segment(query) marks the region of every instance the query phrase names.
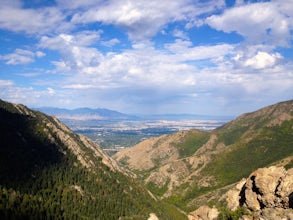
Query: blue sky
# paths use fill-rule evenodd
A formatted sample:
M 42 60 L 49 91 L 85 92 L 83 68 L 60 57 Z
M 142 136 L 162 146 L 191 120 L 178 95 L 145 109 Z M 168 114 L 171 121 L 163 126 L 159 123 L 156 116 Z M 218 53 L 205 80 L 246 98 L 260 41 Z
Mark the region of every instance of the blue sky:
M 31 107 L 49 106 L 66 108 L 89 107 L 96 108 L 100 107 L 112 109 L 127 113 L 155 114 L 170 113 L 181 113 L 223 115 L 238 115 L 268 105 L 293 98 L 292 38 L 293 30 L 293 1 L 250 1 L 236 0 L 232 1 L 212 0 L 165 0 L 159 1 L 149 0 L 0 0 L 0 98 L 11 102 L 22 103 Z

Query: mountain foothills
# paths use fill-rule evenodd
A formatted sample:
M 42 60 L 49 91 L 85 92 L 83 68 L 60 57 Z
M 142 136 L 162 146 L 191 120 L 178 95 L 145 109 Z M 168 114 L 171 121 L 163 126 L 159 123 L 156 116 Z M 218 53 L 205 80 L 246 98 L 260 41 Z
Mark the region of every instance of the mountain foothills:
M 293 213 L 293 100 L 266 107 L 254 112 L 244 114 L 232 121 L 210 132 L 195 130 L 182 131 L 169 135 L 152 138 L 117 153 L 114 158 L 135 173 L 140 181 L 153 193 L 164 201 L 172 203 L 186 212 L 190 212 L 189 219 L 237 219 L 243 215 L 248 219 L 256 218 L 273 219 L 293 219 Z M 259 168 L 273 166 L 278 168 L 269 168 L 278 174 L 256 175 L 250 174 Z M 281 188 L 283 179 L 285 187 Z M 249 177 L 246 182 L 242 179 Z M 269 177 L 276 175 L 275 179 Z M 233 199 L 234 206 L 230 204 Z M 271 212 L 279 210 L 276 214 Z M 210 208 L 205 205 L 214 206 Z M 237 188 L 236 192 L 232 189 Z
M 33 111 L 22 105 L 11 104 L 0 100 L 0 134 L 1 139 L 0 150 L 0 219 L 145 219 L 158 217 L 162 219 L 184 219 L 184 215 L 172 206 L 162 201 L 156 201 L 155 197 L 132 178 L 132 174 L 121 167 L 101 150 L 99 146 L 86 137 L 75 134 L 55 117 L 50 117 L 38 111 Z

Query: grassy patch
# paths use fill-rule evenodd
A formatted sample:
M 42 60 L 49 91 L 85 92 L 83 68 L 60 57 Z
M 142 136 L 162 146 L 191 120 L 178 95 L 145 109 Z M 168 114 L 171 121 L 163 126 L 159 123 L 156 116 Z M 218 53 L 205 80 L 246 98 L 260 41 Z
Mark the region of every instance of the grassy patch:
M 178 149 L 180 157 L 186 157 L 190 156 L 196 152 L 200 147 L 208 141 L 210 134 L 210 133 L 197 130 L 191 130 L 184 136 L 184 140 L 182 142 L 178 143 L 174 143 L 174 146 Z
M 167 191 L 168 189 L 168 185 L 170 181 L 170 179 L 168 179 L 164 185 L 165 186 L 159 187 L 155 184 L 151 182 L 150 181 L 147 185 L 147 188 L 153 193 L 159 196 L 163 196 Z
M 214 175 L 221 185 L 229 184 L 237 181 L 243 177 L 247 177 L 251 172 L 260 167 L 263 167 L 293 154 L 293 139 L 292 132 L 293 120 L 284 122 L 281 126 L 269 127 L 263 128 L 255 138 L 246 143 L 244 142 L 232 145 L 230 150 L 222 153 L 204 168 L 203 175 Z
M 287 169 L 293 168 L 293 160 L 292 160 L 284 167 Z
M 249 214 L 248 210 L 243 207 L 239 207 L 234 211 L 229 210 L 227 207 L 223 207 L 223 206 L 221 207 L 217 207 L 220 212 L 218 218 L 220 220 L 236 220 L 240 219 L 243 215 L 249 215 Z

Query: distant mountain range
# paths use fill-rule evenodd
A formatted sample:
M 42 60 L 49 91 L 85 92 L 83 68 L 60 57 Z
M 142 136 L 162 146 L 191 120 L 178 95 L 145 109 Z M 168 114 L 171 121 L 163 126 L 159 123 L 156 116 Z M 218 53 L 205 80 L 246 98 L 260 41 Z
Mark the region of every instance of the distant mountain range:
M 66 109 L 64 108 L 42 107 L 40 108 L 34 108 L 34 109 L 45 113 L 49 115 L 53 115 L 60 119 L 65 120 L 219 120 L 228 121 L 233 119 L 233 116 L 222 116 L 220 115 L 216 116 L 210 115 L 188 114 L 165 114 L 143 115 L 132 115 L 119 112 L 114 110 L 110 110 L 105 108 L 95 108 L 97 109 L 89 108 Z
M 45 113 L 49 115 L 53 115 L 60 119 L 81 120 L 130 120 L 137 119 L 137 116 L 130 115 L 126 114 L 116 111 L 103 108 L 91 109 L 93 108 L 79 108 L 70 110 L 70 109 L 59 108 L 49 107 L 43 107 L 39 108 L 34 109 Z

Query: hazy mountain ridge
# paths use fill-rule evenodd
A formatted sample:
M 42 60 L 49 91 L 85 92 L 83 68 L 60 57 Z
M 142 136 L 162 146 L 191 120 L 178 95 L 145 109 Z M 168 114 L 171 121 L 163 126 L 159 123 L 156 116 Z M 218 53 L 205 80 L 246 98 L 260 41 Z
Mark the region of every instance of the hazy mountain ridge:
M 150 115 L 144 114 L 126 114 L 115 110 L 111 110 L 106 108 L 89 108 L 83 107 L 85 108 L 68 109 L 64 108 L 47 107 L 33 108 L 32 109 L 43 112 L 49 115 L 53 115 L 61 119 L 84 120 L 218 120 L 225 121 L 232 120 L 235 116 L 215 115 L 210 115 L 188 114 L 148 114 Z
M 86 137 L 75 134 L 57 119 L 37 111 L 33 111 L 22 105 L 11 104 L 0 100 L 0 132 L 1 136 L 0 159 L 0 219 L 114 219 L 132 217 L 138 219 L 147 219 L 150 213 L 154 213 L 162 219 L 170 219 L 170 213 L 174 216 L 179 215 L 179 220 L 182 215 L 169 205 L 156 202 L 144 188 L 122 173 L 130 174 L 119 167 L 115 161 L 107 156 L 99 147 Z
M 217 201 L 223 192 L 229 189 L 226 187 L 247 176 L 253 171 L 260 167 L 264 167 L 274 163 L 292 167 L 293 145 L 293 100 L 266 107 L 251 113 L 244 114 L 232 121 L 210 132 L 188 131 L 175 133 L 175 134 L 144 141 L 130 149 L 126 149 L 120 152 L 114 157 L 131 169 L 137 172 L 148 188 L 158 195 L 169 198 L 168 200 L 188 210 L 192 209 L 208 202 Z M 139 155 L 145 163 L 138 165 L 136 155 Z M 145 154 L 141 153 L 143 144 L 148 150 L 144 149 Z M 219 190 L 218 193 L 211 193 L 215 190 Z M 150 158 L 146 161 L 145 162 L 145 158 Z
M 67 109 L 62 108 L 46 107 L 42 107 L 40 108 L 36 108 L 36 110 L 43 112 L 47 114 L 56 116 L 56 117 L 61 119 L 82 120 L 120 120 L 131 119 L 135 119 L 138 117 L 136 116 L 126 114 L 116 111 L 103 108 L 91 109 L 93 108 L 87 108 Z

